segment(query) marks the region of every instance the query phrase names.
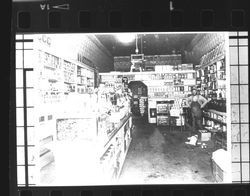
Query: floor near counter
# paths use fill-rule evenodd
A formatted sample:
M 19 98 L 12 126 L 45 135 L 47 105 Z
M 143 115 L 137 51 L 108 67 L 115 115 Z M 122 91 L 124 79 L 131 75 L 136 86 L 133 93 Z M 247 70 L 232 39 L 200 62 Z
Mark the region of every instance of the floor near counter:
M 190 135 L 190 131 L 185 131 L 181 132 L 178 130 L 169 131 L 167 127 L 158 127 L 155 125 L 149 124 L 143 119 L 138 118 L 133 121 L 135 127 L 132 133 L 133 139 L 129 150 L 120 176 L 119 183 L 132 184 L 137 183 L 135 184 L 147 183 L 151 184 L 174 183 L 210 183 L 215 182 L 212 172 L 211 165 L 211 155 L 208 149 L 203 149 L 200 147 L 191 146 L 184 143 Z

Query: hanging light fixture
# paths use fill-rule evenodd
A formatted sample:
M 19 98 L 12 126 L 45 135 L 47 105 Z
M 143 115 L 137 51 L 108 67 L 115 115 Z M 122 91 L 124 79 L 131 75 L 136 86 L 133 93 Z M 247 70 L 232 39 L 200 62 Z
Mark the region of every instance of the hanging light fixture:
M 138 35 L 136 33 L 136 46 L 135 53 L 138 54 L 139 53 L 138 44 Z
M 138 40 L 138 36 L 136 33 L 135 38 L 135 43 L 136 41 L 135 46 L 136 46 L 135 50 L 135 54 L 131 54 L 131 60 L 132 62 L 136 62 L 139 63 L 139 62 L 141 63 L 144 59 L 144 55 L 143 53 L 139 53 Z M 142 49 L 142 43 L 141 44 L 141 51 Z M 142 42 L 142 40 L 140 41 Z
M 137 71 L 142 72 L 142 66 L 141 68 L 144 59 L 144 55 L 141 53 L 139 53 L 138 42 L 138 36 L 136 33 L 135 38 L 135 42 L 136 40 L 135 46 L 136 44 L 135 54 L 131 54 L 131 62 L 132 64 L 130 70 L 132 72 Z

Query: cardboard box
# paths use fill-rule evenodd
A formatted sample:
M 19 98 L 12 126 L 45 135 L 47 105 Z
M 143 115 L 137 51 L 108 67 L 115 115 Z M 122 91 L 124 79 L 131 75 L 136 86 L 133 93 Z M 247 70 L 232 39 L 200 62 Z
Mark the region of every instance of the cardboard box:
M 199 137 L 201 141 L 209 141 L 211 138 L 211 133 L 206 130 L 199 130 Z

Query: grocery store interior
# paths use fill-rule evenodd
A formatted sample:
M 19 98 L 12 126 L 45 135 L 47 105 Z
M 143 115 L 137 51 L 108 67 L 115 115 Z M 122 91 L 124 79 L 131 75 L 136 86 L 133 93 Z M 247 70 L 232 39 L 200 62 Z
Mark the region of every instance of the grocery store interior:
M 228 148 L 227 109 L 228 51 L 228 37 L 226 33 L 220 32 L 186 33 L 134 33 L 100 34 L 39 34 L 33 35 L 33 47 L 31 60 L 34 66 L 34 91 L 31 98 L 27 93 L 27 99 L 33 99 L 35 112 L 34 118 L 35 126 L 35 139 L 34 150 L 28 152 L 33 159 L 36 166 L 33 172 L 34 185 L 86 185 L 109 184 L 164 184 L 217 183 L 230 181 L 230 153 Z

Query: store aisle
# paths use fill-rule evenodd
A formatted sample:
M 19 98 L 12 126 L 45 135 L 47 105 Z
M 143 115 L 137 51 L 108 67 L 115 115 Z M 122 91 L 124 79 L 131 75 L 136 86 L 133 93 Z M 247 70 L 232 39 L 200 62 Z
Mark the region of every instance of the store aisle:
M 181 132 L 176 130 L 169 132 L 166 127 L 157 127 L 156 125 L 148 124 L 146 121 L 139 119 L 134 120 L 135 128 L 133 131 L 132 142 L 124 164 L 123 170 L 120 177 L 120 183 L 132 184 L 133 183 L 147 183 L 151 184 L 158 183 L 209 183 L 214 181 L 210 164 L 210 156 L 208 152 L 198 147 L 189 146 L 185 144 L 186 139 L 189 135 L 188 131 Z

